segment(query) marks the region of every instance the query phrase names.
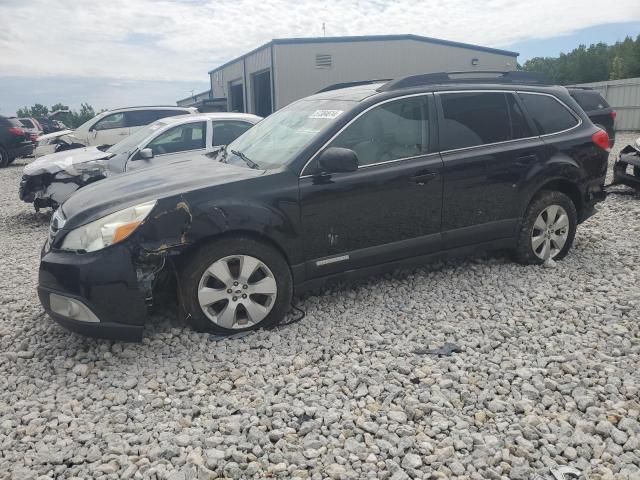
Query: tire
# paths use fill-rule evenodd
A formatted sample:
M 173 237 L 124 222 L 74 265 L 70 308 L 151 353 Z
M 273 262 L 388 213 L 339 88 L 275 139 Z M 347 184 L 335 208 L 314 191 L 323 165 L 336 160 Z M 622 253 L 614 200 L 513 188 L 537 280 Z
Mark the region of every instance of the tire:
M 187 319 L 195 330 L 226 335 L 255 329 L 273 327 L 282 321 L 289 309 L 293 292 L 291 272 L 287 261 L 276 249 L 265 243 L 244 236 L 234 236 L 215 240 L 201 247 L 192 254 L 178 273 L 178 285 L 179 297 Z M 247 280 L 245 273 L 253 271 Z M 262 294 L 261 290 L 271 293 Z
M 547 255 L 554 260 L 561 260 L 566 256 L 574 241 L 577 225 L 577 215 L 576 208 L 572 200 L 566 195 L 557 191 L 542 191 L 536 195 L 529 205 L 524 216 L 518 235 L 515 257 L 520 264 L 543 264 Z M 563 210 L 566 215 L 566 228 L 559 228 L 565 225 L 565 221 L 561 220 Z M 549 215 L 554 215 L 555 220 L 549 221 Z M 564 237 L 564 242 L 560 247 L 559 242 Z M 559 207 L 556 211 L 553 207 Z M 534 249 L 534 241 L 537 247 Z
M 634 166 L 633 172 L 635 177 L 640 178 L 640 167 L 638 166 Z
M 10 161 L 8 153 L 3 147 L 0 147 L 0 168 L 2 168 L 7 167 L 10 163 Z

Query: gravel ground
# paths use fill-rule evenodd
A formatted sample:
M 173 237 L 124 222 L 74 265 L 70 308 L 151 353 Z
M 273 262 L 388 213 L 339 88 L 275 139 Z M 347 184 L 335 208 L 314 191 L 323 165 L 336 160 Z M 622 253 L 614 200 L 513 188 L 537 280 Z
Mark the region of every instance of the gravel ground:
M 43 314 L 35 294 L 39 250 L 47 229 L 48 215 L 35 213 L 17 199 L 21 163 L 0 172 L 0 479 L 98 478 L 103 479 L 313 478 L 530 479 L 556 465 L 570 465 L 583 471 L 589 479 L 640 479 L 640 328 L 637 321 L 640 304 L 640 197 L 629 195 L 610 195 L 598 214 L 579 228 L 573 252 L 553 268 L 519 266 L 500 256 L 461 260 L 397 273 L 301 299 L 300 306 L 308 312 L 302 323 L 237 339 L 216 340 L 213 336 L 193 333 L 174 317 L 175 311 L 153 316 L 142 344 L 127 344 L 89 339 L 64 331 Z M 440 358 L 414 353 L 416 349 L 438 347 L 447 341 L 461 346 L 462 352 Z M 616 146 L 621 148 L 636 135 L 619 135 Z

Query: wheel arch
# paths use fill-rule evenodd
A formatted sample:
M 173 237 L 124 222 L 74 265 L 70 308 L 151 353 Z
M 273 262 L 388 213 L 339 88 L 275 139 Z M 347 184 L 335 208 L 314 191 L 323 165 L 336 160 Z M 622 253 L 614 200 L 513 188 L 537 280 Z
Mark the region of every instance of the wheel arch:
M 564 177 L 551 179 L 537 186 L 529 195 L 523 209 L 523 214 L 534 199 L 541 191 L 558 191 L 568 196 L 572 201 L 576 209 L 579 223 L 581 221 L 584 208 L 584 202 L 582 193 L 576 181 Z

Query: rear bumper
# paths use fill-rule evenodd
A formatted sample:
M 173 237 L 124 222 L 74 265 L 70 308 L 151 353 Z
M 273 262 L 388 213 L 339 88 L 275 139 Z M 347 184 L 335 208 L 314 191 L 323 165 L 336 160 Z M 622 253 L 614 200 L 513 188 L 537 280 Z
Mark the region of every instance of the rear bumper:
M 604 188 L 605 182 L 605 176 L 602 177 L 588 184 L 585 189 L 585 193 L 583 195 L 583 202 L 580 214 L 578 220 L 578 224 L 583 222 L 592 216 L 597 212 L 596 205 L 606 199 L 607 194 Z
M 13 148 L 9 148 L 8 151 L 9 157 L 13 159 L 14 158 L 30 156 L 32 155 L 34 148 L 33 144 L 30 142 L 24 143 L 20 145 Z
M 640 155 L 636 153 L 626 154 L 622 153 L 614 165 L 614 176 L 613 183 L 626 185 L 637 190 L 640 190 L 640 177 L 634 173 L 640 171 Z
M 67 329 L 89 336 L 129 341 L 140 341 L 147 315 L 147 311 L 143 296 L 138 287 L 136 272 L 129 249 L 122 245 L 115 245 L 99 252 L 83 254 L 55 251 L 44 252 L 40 262 L 38 294 L 43 307 L 53 319 Z M 52 293 L 79 302 L 91 311 L 97 318 L 98 322 L 87 322 L 57 312 L 52 309 L 50 297 Z

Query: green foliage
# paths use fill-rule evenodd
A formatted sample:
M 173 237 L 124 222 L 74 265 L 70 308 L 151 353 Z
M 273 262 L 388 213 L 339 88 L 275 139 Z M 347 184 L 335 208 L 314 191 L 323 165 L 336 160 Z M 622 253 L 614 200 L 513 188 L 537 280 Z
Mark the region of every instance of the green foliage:
M 79 110 L 72 110 L 67 114 L 61 117 L 55 117 L 56 119 L 60 119 L 70 128 L 76 128 L 95 116 L 96 114 L 93 107 L 86 103 L 82 103 Z M 36 104 L 31 107 L 25 107 L 17 110 L 16 116 L 21 117 L 29 117 L 40 118 L 45 117 L 50 113 L 52 113 L 58 110 L 69 110 L 69 107 L 60 103 L 55 103 L 50 109 L 45 106 L 40 104 Z
M 558 57 L 535 57 L 525 62 L 521 69 L 526 71 L 537 72 L 546 76 L 555 83 L 562 84 L 569 84 L 584 83 L 627 78 L 640 77 L 640 35 L 635 40 L 627 36 L 624 41 L 611 45 L 603 43 L 592 44 L 588 47 L 581 45 L 569 53 L 562 54 Z
M 36 104 L 30 108 L 26 107 L 17 110 L 16 115 L 18 117 L 35 117 L 37 118 L 44 117 L 50 112 L 46 106 L 40 104 Z

